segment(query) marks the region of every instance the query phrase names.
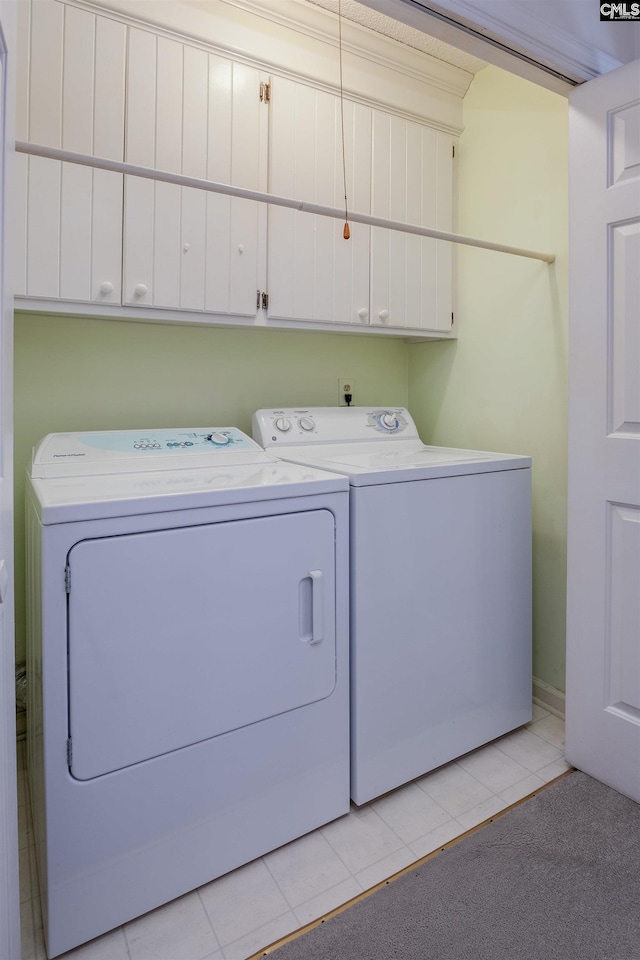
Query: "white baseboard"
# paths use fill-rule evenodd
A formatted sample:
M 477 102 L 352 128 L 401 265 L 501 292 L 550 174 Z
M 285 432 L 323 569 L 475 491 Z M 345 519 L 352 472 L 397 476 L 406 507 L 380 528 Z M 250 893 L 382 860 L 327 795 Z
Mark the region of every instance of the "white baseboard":
M 565 694 L 545 682 L 534 677 L 533 680 L 533 702 L 537 704 L 560 718 L 564 719 L 565 713 Z

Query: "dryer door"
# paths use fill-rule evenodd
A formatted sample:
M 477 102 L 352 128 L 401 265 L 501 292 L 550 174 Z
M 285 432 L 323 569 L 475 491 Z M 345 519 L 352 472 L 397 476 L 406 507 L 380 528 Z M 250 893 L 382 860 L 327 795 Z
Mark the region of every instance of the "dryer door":
M 328 510 L 314 511 L 80 541 L 69 552 L 70 588 L 68 609 L 71 775 L 85 781 L 328 697 L 335 687 L 334 515 Z

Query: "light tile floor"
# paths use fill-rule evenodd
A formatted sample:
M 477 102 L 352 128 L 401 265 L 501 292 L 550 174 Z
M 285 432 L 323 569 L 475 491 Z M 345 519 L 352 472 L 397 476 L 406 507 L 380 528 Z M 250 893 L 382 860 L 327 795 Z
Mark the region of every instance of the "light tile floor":
M 363 807 L 353 807 L 348 815 L 64 955 L 69 960 L 244 960 L 264 947 L 348 901 L 559 776 L 569 768 L 564 759 L 564 723 L 534 703 L 532 723 Z M 19 748 L 20 865 L 23 960 L 44 960 L 45 954 L 26 775 L 24 768 L 24 743 Z

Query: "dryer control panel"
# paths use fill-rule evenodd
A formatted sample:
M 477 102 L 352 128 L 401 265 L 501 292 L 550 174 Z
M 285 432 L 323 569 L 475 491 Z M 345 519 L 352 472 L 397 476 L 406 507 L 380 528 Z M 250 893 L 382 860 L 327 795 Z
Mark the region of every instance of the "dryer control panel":
M 236 427 L 208 427 L 202 428 L 136 430 L 51 434 L 45 437 L 33 451 L 31 478 L 44 478 L 57 476 L 98 475 L 106 473 L 127 473 L 140 471 L 264 462 L 272 459 L 250 438 Z
M 420 439 L 414 422 L 406 407 L 311 407 L 305 408 L 261 409 L 253 415 L 252 436 L 264 447 L 283 445 L 350 442 L 376 439 Z

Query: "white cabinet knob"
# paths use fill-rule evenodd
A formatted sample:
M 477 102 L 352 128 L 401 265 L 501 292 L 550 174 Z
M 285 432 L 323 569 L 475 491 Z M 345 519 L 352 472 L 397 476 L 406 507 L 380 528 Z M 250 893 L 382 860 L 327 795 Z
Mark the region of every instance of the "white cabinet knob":
M 109 281 L 105 281 L 100 284 L 99 290 L 101 294 L 106 295 L 113 293 L 114 288 L 113 284 Z
M 379 311 L 378 317 L 383 323 L 387 321 L 389 317 L 389 311 L 385 309 Z
M 242 244 L 241 243 L 238 247 L 238 252 L 241 254 L 245 253 L 244 252 L 244 245 Z
M 141 297 L 145 295 L 148 291 L 147 285 L 140 283 L 135 286 L 134 291 L 134 295 L 137 297 Z
M 184 243 L 183 246 L 183 250 L 185 253 L 189 251 L 191 246 L 190 243 Z
M 369 314 L 369 312 L 367 308 L 363 307 L 358 311 L 358 315 L 360 319 L 362 322 L 366 322 L 368 318 Z

